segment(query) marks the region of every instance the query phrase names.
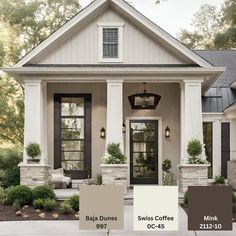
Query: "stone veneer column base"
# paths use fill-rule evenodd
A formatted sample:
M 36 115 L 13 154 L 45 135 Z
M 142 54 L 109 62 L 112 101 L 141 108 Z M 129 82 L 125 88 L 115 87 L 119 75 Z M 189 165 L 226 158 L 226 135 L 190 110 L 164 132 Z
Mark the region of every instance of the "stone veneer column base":
M 179 190 L 180 192 L 184 192 L 187 191 L 189 185 L 190 186 L 207 186 L 208 184 L 208 167 L 211 165 L 207 164 L 185 164 L 183 165 L 179 165 L 178 168 L 179 171 L 178 172 L 179 177 L 178 178 L 179 186 Z
M 233 189 L 236 190 L 236 160 L 234 161 L 228 161 L 227 164 L 227 173 L 228 183 L 231 187 L 232 186 Z
M 108 184 L 120 185 L 123 186 L 124 192 L 125 193 L 127 193 L 128 183 L 128 165 L 124 164 L 102 164 L 101 166 L 100 164 L 102 177 L 103 184 L 107 185 Z
M 22 163 L 19 165 L 20 169 L 20 183 L 21 185 L 25 185 L 31 187 L 39 186 L 40 185 L 44 185 L 49 183 L 49 172 L 50 166 L 41 164 L 26 164 Z

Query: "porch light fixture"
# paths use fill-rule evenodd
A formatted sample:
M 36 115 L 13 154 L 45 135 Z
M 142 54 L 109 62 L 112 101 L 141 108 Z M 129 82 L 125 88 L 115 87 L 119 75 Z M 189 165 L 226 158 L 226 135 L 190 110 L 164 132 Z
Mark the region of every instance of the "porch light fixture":
M 125 133 L 126 133 L 126 127 L 125 123 L 123 123 L 122 128 L 122 132 Z
M 100 138 L 105 139 L 106 135 L 106 131 L 104 127 L 100 130 Z
M 167 126 L 165 130 L 165 136 L 166 138 L 170 138 L 170 130 L 168 126 Z
M 144 87 L 144 92 L 139 94 L 135 94 L 128 97 L 130 104 L 132 109 L 136 109 L 151 110 L 155 110 L 161 98 L 161 96 L 157 94 L 149 93 L 146 92 L 146 83 L 143 83 Z

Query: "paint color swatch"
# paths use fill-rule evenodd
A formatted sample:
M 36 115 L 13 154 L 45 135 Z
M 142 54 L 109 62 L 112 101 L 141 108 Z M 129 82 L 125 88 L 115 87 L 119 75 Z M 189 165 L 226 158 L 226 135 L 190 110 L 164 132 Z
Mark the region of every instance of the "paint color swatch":
M 216 186 L 202 187 L 196 186 L 198 187 L 188 187 L 188 230 L 204 230 L 208 231 L 213 230 L 232 230 L 232 188 L 228 186 Z
M 134 189 L 134 231 L 178 231 L 178 186 L 135 186 Z
M 123 229 L 124 225 L 124 217 L 123 194 L 123 186 L 107 185 L 98 185 L 100 186 L 92 185 L 85 185 L 80 188 L 80 220 L 79 222 L 81 230 L 103 230 L 107 231 L 112 229 L 119 230 Z

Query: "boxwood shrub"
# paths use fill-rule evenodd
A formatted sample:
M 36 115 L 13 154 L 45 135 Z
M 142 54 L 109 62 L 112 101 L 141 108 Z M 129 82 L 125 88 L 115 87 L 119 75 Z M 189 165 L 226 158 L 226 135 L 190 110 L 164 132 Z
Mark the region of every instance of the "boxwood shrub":
M 78 211 L 79 211 L 79 204 L 80 200 L 79 195 L 74 195 L 68 199 L 68 201 L 73 210 Z
M 45 185 L 41 186 L 38 186 L 34 188 L 32 192 L 33 192 L 33 197 L 34 201 L 36 199 L 55 199 L 56 197 L 54 192 L 49 186 Z
M 20 206 L 28 205 L 32 203 L 33 198 L 32 194 L 32 190 L 29 187 L 22 185 L 18 186 L 16 186 L 9 190 L 9 192 L 7 194 L 7 203 L 11 204 L 11 206 L 14 202 L 18 202 Z

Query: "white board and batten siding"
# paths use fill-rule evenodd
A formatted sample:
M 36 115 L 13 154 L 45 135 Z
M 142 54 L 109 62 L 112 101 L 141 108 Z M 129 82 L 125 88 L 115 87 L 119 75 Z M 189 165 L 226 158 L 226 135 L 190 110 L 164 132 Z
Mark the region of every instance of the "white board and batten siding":
M 138 28 L 117 13 L 113 10 L 109 9 L 87 25 L 82 29 L 76 32 L 71 36 L 63 41 L 53 49 L 47 53 L 45 57 L 30 61 L 29 63 L 36 64 L 99 64 L 99 34 L 98 23 L 124 23 L 124 33 L 123 48 L 124 58 L 123 63 L 126 64 L 184 64 L 190 62 L 185 62 L 172 53 L 166 48 L 165 48 L 148 36 Z

